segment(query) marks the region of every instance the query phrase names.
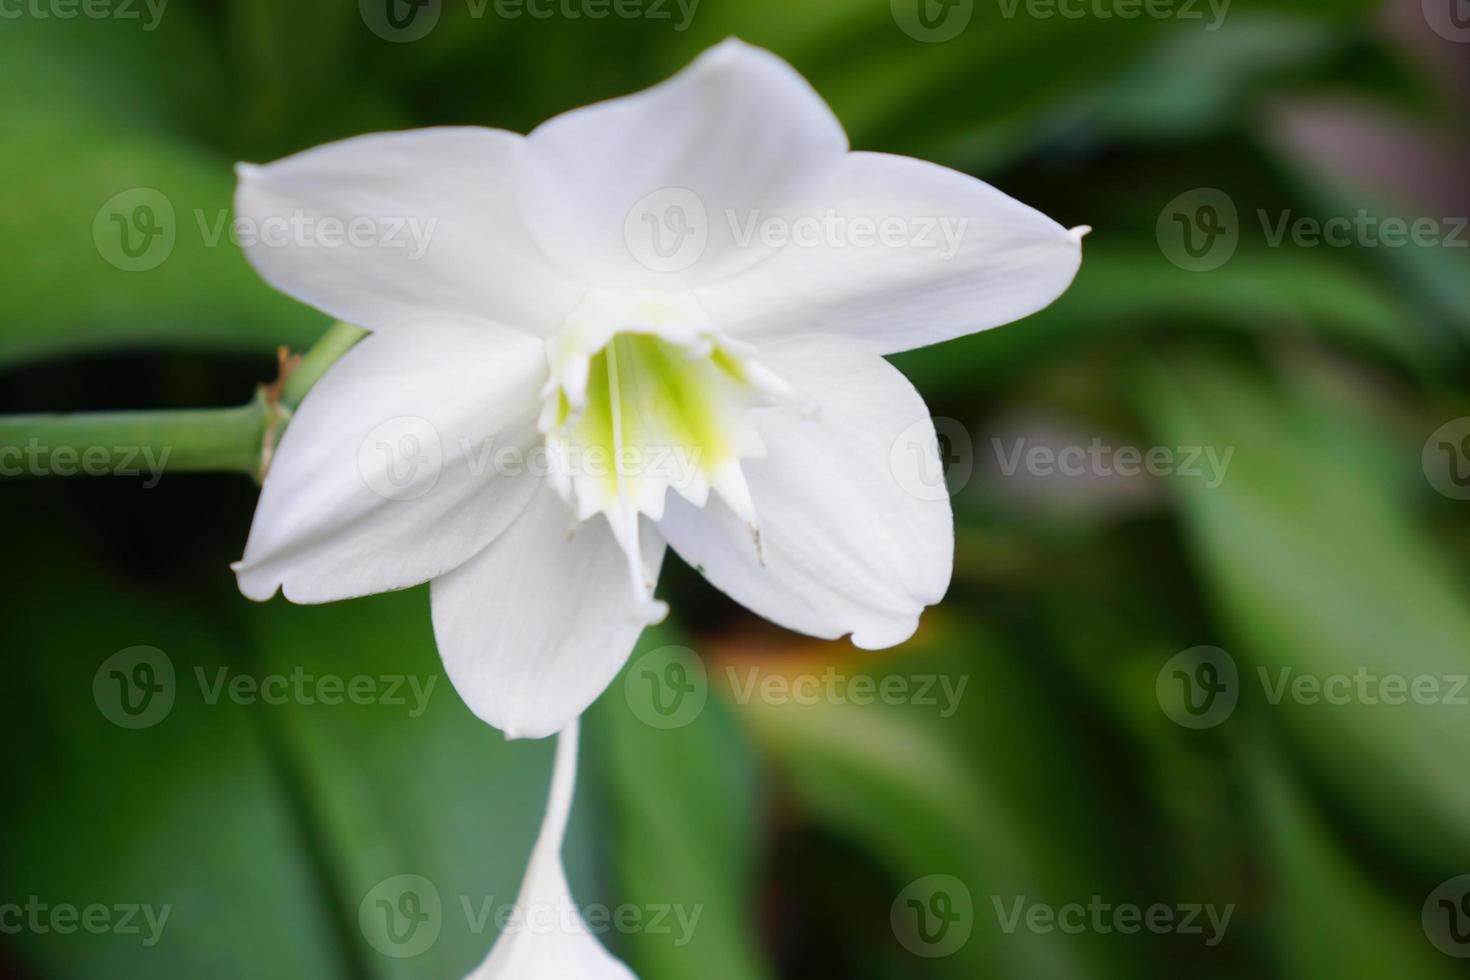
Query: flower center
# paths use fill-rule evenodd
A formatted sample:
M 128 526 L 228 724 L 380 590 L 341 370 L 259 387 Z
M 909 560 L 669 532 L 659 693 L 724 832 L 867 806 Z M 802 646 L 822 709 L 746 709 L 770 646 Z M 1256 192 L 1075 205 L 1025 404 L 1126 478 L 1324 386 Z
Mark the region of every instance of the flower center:
M 635 588 L 642 600 L 652 603 L 652 577 L 642 561 L 639 540 L 639 515 L 661 520 L 669 489 L 702 508 L 713 490 L 748 524 L 759 550 L 758 523 L 740 463 L 743 458 L 764 455 L 764 448 L 747 415 L 748 410 L 786 396 L 789 389 L 754 360 L 746 347 L 718 334 L 695 299 L 688 294 L 593 290 L 547 344 L 551 375 L 545 390 L 539 430 L 545 435 L 553 485 L 582 521 L 603 512 L 629 560 Z

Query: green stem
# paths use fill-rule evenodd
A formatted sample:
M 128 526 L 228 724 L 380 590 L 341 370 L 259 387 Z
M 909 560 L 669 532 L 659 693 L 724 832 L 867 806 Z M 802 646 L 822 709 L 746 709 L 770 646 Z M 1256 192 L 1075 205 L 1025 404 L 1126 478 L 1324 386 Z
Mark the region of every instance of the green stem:
M 266 427 L 267 411 L 263 400 L 234 408 L 201 410 L 0 417 L 0 476 L 145 475 L 156 477 L 160 472 L 217 471 L 250 473 L 258 464 Z
M 274 391 L 263 386 L 251 402 L 234 408 L 36 415 L 0 417 L 0 477 L 99 475 L 144 476 L 155 484 L 164 472 L 235 472 L 257 477 L 291 414 L 327 369 L 364 335 L 361 329 L 338 323 L 329 329 Z
M 303 357 L 300 363 L 285 380 L 281 395 L 281 403 L 294 412 L 306 395 L 327 370 L 367 333 L 362 328 L 339 322 L 330 327 L 326 332 Z

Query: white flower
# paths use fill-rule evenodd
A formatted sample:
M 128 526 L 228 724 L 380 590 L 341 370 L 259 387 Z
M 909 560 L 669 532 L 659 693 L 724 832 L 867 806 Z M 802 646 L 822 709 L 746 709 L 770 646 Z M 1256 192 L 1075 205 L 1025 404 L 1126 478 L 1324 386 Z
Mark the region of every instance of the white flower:
M 579 732 L 575 720 L 559 736 L 547 812 L 531 856 L 514 913 L 487 958 L 466 980 L 635 980 L 631 971 L 607 952 L 589 930 L 572 901 L 560 854 L 574 794 Z
M 849 150 L 841 125 L 811 87 L 775 55 L 730 40 L 657 88 L 555 117 L 525 137 L 492 129 L 450 128 L 357 137 L 262 167 L 241 166 L 237 216 L 260 233 L 246 242 L 248 259 L 277 289 L 374 333 L 337 363 L 301 406 L 275 454 L 237 577 L 247 597 L 317 603 L 431 583 L 432 622 L 448 674 L 471 709 L 512 737 L 547 737 L 578 717 L 619 671 L 642 628 L 664 613 L 652 595 L 666 544 L 733 598 L 781 626 L 876 649 L 903 642 L 948 588 L 954 549 L 947 495 L 909 492 L 939 463 L 926 405 L 883 355 L 1002 325 L 1046 306 L 1068 286 L 1080 263 L 1080 236 L 973 178 L 923 161 Z M 918 433 L 925 452 L 894 452 L 897 439 Z

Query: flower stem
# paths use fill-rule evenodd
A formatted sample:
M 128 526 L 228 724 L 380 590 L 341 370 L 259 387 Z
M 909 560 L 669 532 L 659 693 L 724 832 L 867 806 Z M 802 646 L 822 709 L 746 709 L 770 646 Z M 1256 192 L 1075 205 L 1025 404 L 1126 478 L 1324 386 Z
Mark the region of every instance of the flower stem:
M 259 478 L 290 415 L 328 368 L 365 334 L 361 329 L 340 323 L 332 326 L 305 356 L 293 360 L 283 359 L 283 374 L 273 385 L 261 386 L 252 402 L 233 408 L 0 416 L 0 477 L 100 475 L 149 476 L 155 481 L 164 472 L 235 472 Z
M 301 359 L 299 364 L 284 379 L 280 401 L 293 412 L 301 403 L 308 392 L 330 367 L 366 334 L 365 329 L 339 322 L 332 325 Z

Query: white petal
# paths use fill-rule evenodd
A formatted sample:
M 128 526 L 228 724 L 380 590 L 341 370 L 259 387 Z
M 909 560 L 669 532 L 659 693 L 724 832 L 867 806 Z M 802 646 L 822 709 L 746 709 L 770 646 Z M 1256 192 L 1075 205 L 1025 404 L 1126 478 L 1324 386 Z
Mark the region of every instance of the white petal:
M 512 738 L 542 738 L 554 733 L 581 714 L 617 675 L 644 626 L 659 616 L 637 600 L 630 585 L 626 560 L 605 519 L 598 517 L 579 525 L 561 497 L 544 485 L 514 525 L 489 547 L 455 571 L 432 582 L 431 591 L 434 631 L 449 678 L 474 714 Z M 655 582 L 665 546 L 646 522 L 641 552 Z
M 757 261 L 763 253 L 756 247 L 740 247 L 725 213 L 778 215 L 823 186 L 849 147 L 840 124 L 811 86 L 780 58 L 732 39 L 710 50 L 674 78 L 640 93 L 569 112 L 538 127 L 527 139 L 529 164 L 523 199 L 528 223 L 548 254 L 597 286 L 678 289 L 686 282 L 707 281 Z
M 749 339 L 803 332 L 838 333 L 864 339 L 884 354 L 907 350 L 1008 323 L 1046 307 L 1069 286 L 1080 264 L 1080 236 L 983 182 L 947 168 L 908 158 L 870 153 L 849 154 L 824 196 L 811 207 L 812 225 L 793 228 L 792 240 L 777 255 L 736 277 L 698 289 L 696 293 L 723 331 Z
M 519 134 L 479 128 L 439 128 L 359 137 L 319 147 L 265 166 L 240 165 L 236 212 L 247 258 L 274 287 L 339 319 L 375 330 L 438 314 L 483 317 L 540 334 L 549 332 L 575 303 L 583 287 L 562 277 L 537 251 L 519 214 L 516 199 L 525 141 Z
M 495 538 L 525 506 L 538 481 L 506 466 L 498 476 L 494 451 L 534 445 L 538 390 L 547 375 L 542 343 L 534 338 L 486 322 L 440 322 L 370 335 L 347 353 L 310 392 L 288 427 L 265 480 L 243 559 L 235 565 L 241 591 L 251 599 L 268 600 L 279 586 L 292 602 L 317 603 L 410 587 L 458 566 Z
M 817 417 L 805 418 L 788 408 L 757 410 L 754 415 L 768 455 L 743 462 L 759 524 L 763 564 L 746 524 L 715 498 L 703 511 L 672 495 L 660 531 L 680 556 L 733 598 L 779 625 L 818 637 L 835 638 L 849 633 L 860 648 L 895 646 L 913 634 L 923 608 L 940 600 L 948 587 L 953 557 L 953 522 L 947 493 L 926 492 L 929 477 L 940 464 L 928 408 L 907 380 L 879 356 L 851 340 L 812 336 L 762 345 L 758 358 L 820 408 Z
M 560 855 L 574 794 L 579 728 L 575 719 L 560 733 L 547 811 L 530 859 L 525 881 L 518 896 L 515 914 L 499 937 L 489 956 L 466 980 L 635 980 L 633 972 L 609 953 L 588 930 L 572 902 Z

